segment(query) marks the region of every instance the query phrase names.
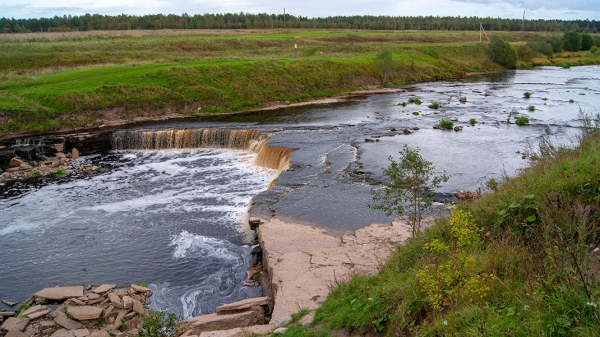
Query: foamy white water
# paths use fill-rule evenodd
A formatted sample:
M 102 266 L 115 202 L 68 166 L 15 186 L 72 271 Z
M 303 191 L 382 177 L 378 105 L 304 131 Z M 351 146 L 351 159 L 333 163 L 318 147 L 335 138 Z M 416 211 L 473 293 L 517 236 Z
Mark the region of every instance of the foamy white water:
M 250 247 L 241 222 L 252 196 L 265 189 L 272 178 L 273 172 L 252 166 L 255 155 L 239 152 L 208 150 L 182 152 L 130 152 L 83 158 L 76 165 L 89 161 L 100 169 L 91 175 L 60 180 L 16 196 L 0 199 L 0 246 L 4 255 L 0 262 L 0 293 L 3 299 L 22 301 L 40 288 L 59 285 L 112 283 L 123 284 L 147 282 L 155 292 L 150 307 L 176 313 L 182 317 L 214 312 L 217 305 L 261 294 L 260 289 L 243 287 L 244 274 L 250 263 Z

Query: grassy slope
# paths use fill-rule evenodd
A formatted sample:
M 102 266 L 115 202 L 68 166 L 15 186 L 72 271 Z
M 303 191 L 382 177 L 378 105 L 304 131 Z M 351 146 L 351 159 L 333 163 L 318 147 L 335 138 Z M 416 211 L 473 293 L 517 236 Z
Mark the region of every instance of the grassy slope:
M 384 47 L 393 49 L 396 67 L 390 76 L 391 83 L 437 80 L 463 75 L 467 72 L 497 70 L 498 66 L 490 62 L 485 51 L 485 44 L 477 43 L 478 35 L 472 32 L 366 32 L 332 31 L 162 31 L 158 32 L 102 32 L 2 35 L 3 47 L 0 51 L 0 131 L 15 131 L 22 130 L 39 132 L 104 124 L 107 110 L 116 109 L 121 118 L 130 119 L 139 116 L 159 115 L 165 111 L 189 115 L 246 110 L 260 107 L 276 101 L 302 101 L 330 96 L 379 84 L 379 73 L 371 60 Z M 513 41 L 534 38 L 535 34 L 502 33 L 503 38 Z M 294 44 L 299 44 L 298 57 L 295 57 Z
M 341 328 L 362 333 L 377 332 L 389 336 L 598 336 L 600 329 L 600 311 L 598 307 L 600 292 L 597 248 L 600 225 L 600 131 L 590 128 L 577 148 L 556 150 L 544 143 L 533 165 L 517 177 L 509 178 L 494 191 L 473 202 L 461 206 L 459 211 L 471 213 L 471 231 L 457 231 L 456 220 L 443 219 L 423 234 L 398 250 L 377 276 L 357 276 L 337 287 L 318 311 L 315 320 L 324 327 L 313 332 L 296 326 L 294 334 L 308 336 L 326 335 L 329 329 Z M 467 236 L 466 244 L 459 241 Z

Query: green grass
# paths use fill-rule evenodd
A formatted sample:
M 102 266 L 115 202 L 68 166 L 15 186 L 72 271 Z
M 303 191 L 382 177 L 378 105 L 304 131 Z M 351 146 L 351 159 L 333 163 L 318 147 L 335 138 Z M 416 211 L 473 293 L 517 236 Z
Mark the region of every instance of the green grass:
M 182 116 L 191 116 L 256 109 L 280 101 L 300 102 L 368 88 L 380 84 L 380 74 L 373 64 L 374 57 L 385 47 L 393 52 L 394 68 L 388 75 L 388 85 L 448 79 L 463 76 L 469 72 L 502 70 L 487 55 L 486 44 L 479 43 L 476 32 L 433 32 L 272 30 L 200 31 L 143 31 L 1 34 L 0 63 L 0 109 L 6 117 L 0 117 L 0 131 L 6 135 L 10 132 L 23 131 L 35 133 L 111 124 L 109 116 L 127 120 L 164 115 L 166 111 Z M 598 61 L 596 57 L 585 51 L 576 56 L 570 54 L 558 55 L 555 60 L 567 59 L 573 64 Z M 546 33 L 519 34 L 498 32 L 507 41 L 530 40 Z M 294 44 L 298 44 L 298 58 L 295 57 Z
M 529 124 L 529 118 L 522 116 L 517 118 L 516 123 L 517 125 L 521 126 Z
M 441 129 L 445 129 L 449 130 L 453 129 L 454 125 L 454 124 L 452 121 L 443 119 L 434 127 Z
M 443 219 L 397 250 L 376 276 L 358 275 L 336 287 L 316 314 L 315 321 L 323 331 L 340 328 L 361 334 L 379 332 L 385 336 L 596 336 L 600 328 L 598 301 L 600 291 L 598 258 L 594 251 L 600 231 L 600 131 L 593 127 L 585 129 L 577 147 L 557 149 L 548 142 L 542 142 L 529 168 L 512 178 L 505 178 L 501 185 L 474 201 L 461 205 L 453 214 L 471 214 L 470 218 Z M 470 235 L 455 224 L 462 222 L 472 224 Z M 598 126 L 598 120 L 588 125 Z M 471 239 L 460 241 L 461 236 Z

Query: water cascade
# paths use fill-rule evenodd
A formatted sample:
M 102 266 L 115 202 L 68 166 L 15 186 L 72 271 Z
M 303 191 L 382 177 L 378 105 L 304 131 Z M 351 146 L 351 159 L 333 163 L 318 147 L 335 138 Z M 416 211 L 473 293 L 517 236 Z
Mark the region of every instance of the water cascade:
M 256 130 L 236 130 L 228 129 L 208 128 L 206 129 L 170 129 L 148 130 L 122 130 L 113 132 L 111 136 L 111 148 L 115 150 L 149 150 L 182 149 L 215 148 L 243 150 L 258 153 L 255 163 L 256 165 L 282 171 L 288 167 L 290 159 L 288 155 L 296 149 L 267 146 L 269 133 Z

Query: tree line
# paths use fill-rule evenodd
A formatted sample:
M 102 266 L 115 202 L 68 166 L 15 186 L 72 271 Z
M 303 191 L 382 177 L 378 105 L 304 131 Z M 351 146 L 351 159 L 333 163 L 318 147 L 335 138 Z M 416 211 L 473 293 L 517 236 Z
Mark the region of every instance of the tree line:
M 240 13 L 183 15 L 167 14 L 158 14 L 138 16 L 124 14 L 115 16 L 95 14 L 54 16 L 53 18 L 38 18 L 18 19 L 2 17 L 0 21 L 0 32 L 6 33 L 68 31 L 115 30 L 198 29 L 269 29 L 291 28 L 314 29 L 348 29 L 371 30 L 451 30 L 455 31 L 480 30 L 480 23 L 486 31 L 550 31 L 559 32 L 577 30 L 588 33 L 600 32 L 600 22 L 593 20 L 530 20 L 470 17 L 406 16 L 333 16 L 322 18 L 311 18 L 286 14 L 252 14 L 241 12 Z

